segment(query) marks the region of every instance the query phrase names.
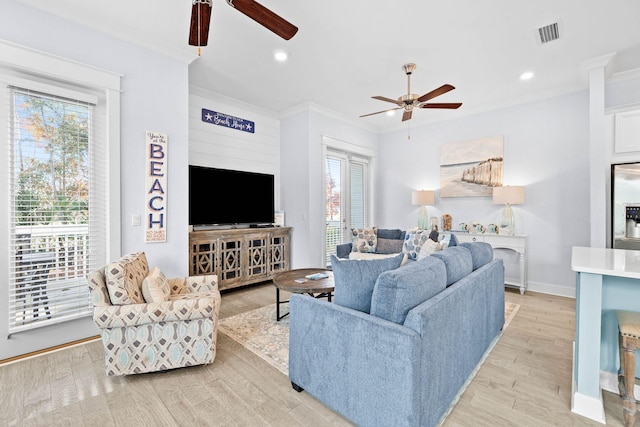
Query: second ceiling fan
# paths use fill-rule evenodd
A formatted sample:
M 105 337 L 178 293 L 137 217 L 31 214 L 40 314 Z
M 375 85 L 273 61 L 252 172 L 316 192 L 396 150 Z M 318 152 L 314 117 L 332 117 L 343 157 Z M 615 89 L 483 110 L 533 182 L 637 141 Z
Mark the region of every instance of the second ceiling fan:
M 382 96 L 373 96 L 372 98 L 383 101 L 392 103 L 397 105 L 397 107 L 363 115 L 359 117 L 365 117 L 390 111 L 404 109 L 402 121 L 406 121 L 412 119 L 412 113 L 414 108 L 456 109 L 460 107 L 463 103 L 429 103 L 428 101 L 436 97 L 455 89 L 456 88 L 448 83 L 421 96 L 411 93 L 411 75 L 417 64 L 407 63 L 402 68 L 407 76 L 408 81 L 407 86 L 407 94 L 400 97 L 396 100 Z
M 225 0 L 229 5 L 263 26 L 282 38 L 289 41 L 298 31 L 297 27 L 265 7 L 253 0 Z M 208 42 L 209 27 L 210 23 L 213 0 L 193 0 L 189 36 L 189 45 L 198 46 L 206 46 Z

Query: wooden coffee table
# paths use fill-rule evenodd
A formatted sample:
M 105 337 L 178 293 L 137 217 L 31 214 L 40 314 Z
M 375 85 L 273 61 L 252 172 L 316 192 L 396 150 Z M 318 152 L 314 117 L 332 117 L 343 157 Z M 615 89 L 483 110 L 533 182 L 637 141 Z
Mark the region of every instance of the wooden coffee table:
M 332 270 L 321 268 L 307 268 L 305 269 L 296 269 L 287 271 L 279 274 L 273 278 L 273 283 L 276 288 L 276 317 L 278 321 L 287 316 L 288 312 L 280 316 L 280 305 L 289 302 L 288 300 L 284 301 L 280 301 L 280 290 L 287 291 L 293 293 L 306 294 L 316 298 L 321 298 L 326 297 L 330 303 L 334 288 L 334 280 Z M 306 276 L 317 273 L 326 273 L 329 277 L 317 280 L 306 279 Z

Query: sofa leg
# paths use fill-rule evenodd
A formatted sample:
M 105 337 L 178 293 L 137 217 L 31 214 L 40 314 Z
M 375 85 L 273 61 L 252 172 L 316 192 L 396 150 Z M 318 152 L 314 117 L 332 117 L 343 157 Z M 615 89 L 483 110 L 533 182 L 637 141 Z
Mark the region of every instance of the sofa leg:
M 295 391 L 300 392 L 304 391 L 304 389 L 293 382 L 291 382 L 292 387 Z

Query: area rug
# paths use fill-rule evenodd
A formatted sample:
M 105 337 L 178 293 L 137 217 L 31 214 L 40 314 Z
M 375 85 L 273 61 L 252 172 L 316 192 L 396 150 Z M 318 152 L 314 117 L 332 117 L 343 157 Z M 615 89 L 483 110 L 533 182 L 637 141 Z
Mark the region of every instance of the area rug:
M 288 376 L 289 317 L 287 317 L 276 323 L 275 304 L 273 304 L 237 315 L 221 319 L 219 325 L 219 330 Z M 507 328 L 519 309 L 521 305 L 505 302 L 505 326 L 503 330 Z

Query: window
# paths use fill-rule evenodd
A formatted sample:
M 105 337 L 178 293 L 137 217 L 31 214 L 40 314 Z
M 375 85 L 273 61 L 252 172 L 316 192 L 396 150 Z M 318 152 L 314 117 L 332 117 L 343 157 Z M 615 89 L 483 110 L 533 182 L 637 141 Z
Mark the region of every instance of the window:
M 330 256 L 336 254 L 336 246 L 348 240 L 347 231 L 353 228 L 361 228 L 369 226 L 369 190 L 368 179 L 369 159 L 349 153 L 327 150 L 325 158 L 325 213 L 326 217 L 325 230 L 325 264 L 330 265 Z
M 104 182 L 105 171 L 100 161 L 92 161 L 101 150 L 96 142 L 105 140 L 96 133 L 95 113 L 97 98 L 86 94 L 60 90 L 66 95 L 77 95 L 72 98 L 55 94 L 56 88 L 52 85 L 47 93 L 21 87 L 7 86 L 9 105 L 9 153 L 8 157 L 9 185 L 9 333 L 89 315 L 92 311 L 86 280 L 87 273 L 101 264 L 100 254 L 104 254 L 106 226 L 104 222 L 105 198 L 104 187 L 91 182 Z
M 0 185 L 0 240 L 0 299 L 6 302 L 0 306 L 0 335 L 10 337 L 13 333 L 87 316 L 91 313 L 85 276 L 89 270 L 99 267 L 120 254 L 120 75 L 0 40 L 0 75 L 0 169 L 5 178 Z M 30 339 L 16 343 L 8 354 L 37 350 L 41 346 L 67 342 L 73 333 L 51 334 L 51 330 L 42 330 L 29 335 Z M 77 323 L 80 333 L 86 330 L 85 323 Z

